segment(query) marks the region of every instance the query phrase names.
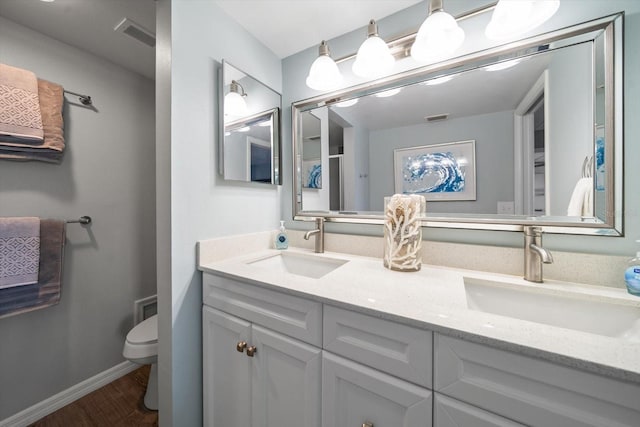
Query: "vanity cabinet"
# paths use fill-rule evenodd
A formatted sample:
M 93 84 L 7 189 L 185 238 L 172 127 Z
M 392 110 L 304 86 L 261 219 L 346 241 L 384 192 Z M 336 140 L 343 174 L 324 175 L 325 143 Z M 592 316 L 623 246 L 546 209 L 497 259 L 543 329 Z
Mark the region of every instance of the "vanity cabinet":
M 553 363 L 549 361 L 447 336 L 417 327 L 226 278 L 204 273 L 203 339 L 204 425 L 210 427 L 362 427 L 521 427 L 640 427 L 639 385 Z
M 434 393 L 434 427 L 461 427 L 465 426 L 474 427 L 525 427 L 524 425 L 464 403 L 454 399 L 449 398 L 438 393 Z
M 319 427 L 321 416 L 321 349 L 284 334 L 282 330 L 319 342 L 319 335 L 309 331 L 320 331 L 321 308 L 319 304 L 213 276 L 205 275 L 203 318 L 203 424 L 208 427 Z M 264 320 L 260 325 L 254 321 L 258 318 Z M 269 324 L 274 330 L 262 325 Z
M 458 339 L 436 334 L 434 341 L 434 391 L 527 425 L 534 427 L 560 426 L 565 427 L 638 427 L 640 423 L 640 412 L 637 402 L 640 395 L 640 386 L 606 377 L 554 364 L 550 362 Z
M 322 403 L 323 427 L 367 426 L 432 427 L 432 395 L 431 391 L 330 353 L 324 351 L 323 360 Z
M 323 427 L 366 426 L 431 427 L 432 423 L 432 333 L 425 330 L 331 306 L 325 304 L 323 322 L 323 373 L 322 396 Z

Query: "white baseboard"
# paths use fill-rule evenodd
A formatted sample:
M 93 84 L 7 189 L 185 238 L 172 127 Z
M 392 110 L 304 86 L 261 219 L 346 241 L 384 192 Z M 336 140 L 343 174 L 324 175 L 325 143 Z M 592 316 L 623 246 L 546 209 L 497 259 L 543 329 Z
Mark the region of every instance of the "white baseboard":
M 71 403 L 107 384 L 119 378 L 141 366 L 129 361 L 125 361 L 113 367 L 75 385 L 6 419 L 0 421 L 0 427 L 25 427 L 30 425 L 42 418 Z

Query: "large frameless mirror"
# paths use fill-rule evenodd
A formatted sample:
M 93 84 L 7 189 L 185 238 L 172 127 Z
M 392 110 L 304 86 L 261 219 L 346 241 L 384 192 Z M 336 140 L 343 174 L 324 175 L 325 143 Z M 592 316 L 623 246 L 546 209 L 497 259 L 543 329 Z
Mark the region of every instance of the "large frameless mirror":
M 225 125 L 221 127 L 219 151 L 219 167 L 221 175 L 227 180 L 272 184 L 281 184 L 281 171 L 280 117 L 281 95 L 264 84 L 223 60 L 220 76 L 220 121 Z
M 330 221 L 381 223 L 384 197 L 395 193 L 422 194 L 427 198 L 426 224 L 438 227 L 519 230 L 524 225 L 539 225 L 549 232 L 612 235 L 622 234 L 622 15 L 615 15 L 543 35 L 397 75 L 321 97 L 293 103 L 294 215 L 298 220 L 310 216 L 323 216 Z M 309 159 L 309 138 L 317 137 L 313 152 L 327 153 L 316 158 L 323 185 L 309 188 Z M 333 166 L 331 158 L 339 158 L 339 167 Z

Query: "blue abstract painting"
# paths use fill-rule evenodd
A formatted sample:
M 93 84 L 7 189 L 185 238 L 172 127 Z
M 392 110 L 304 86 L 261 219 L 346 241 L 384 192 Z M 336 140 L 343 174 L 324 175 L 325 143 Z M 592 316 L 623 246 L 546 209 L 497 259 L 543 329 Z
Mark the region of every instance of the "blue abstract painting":
M 597 136 L 596 139 L 595 171 L 595 187 L 597 191 L 605 191 L 605 168 L 604 163 L 605 155 L 605 151 L 604 136 Z
M 459 192 L 464 191 L 465 185 L 465 175 L 453 154 L 449 152 L 436 152 L 413 157 L 409 156 L 404 158 L 403 167 L 403 193 L 455 192 Z
M 318 189 L 322 188 L 322 170 L 320 160 L 315 161 L 303 161 L 303 188 L 309 188 Z
M 429 200 L 475 200 L 475 141 L 462 141 L 460 142 L 450 143 L 404 149 L 398 149 L 394 151 L 395 172 L 395 193 L 412 194 L 422 194 Z

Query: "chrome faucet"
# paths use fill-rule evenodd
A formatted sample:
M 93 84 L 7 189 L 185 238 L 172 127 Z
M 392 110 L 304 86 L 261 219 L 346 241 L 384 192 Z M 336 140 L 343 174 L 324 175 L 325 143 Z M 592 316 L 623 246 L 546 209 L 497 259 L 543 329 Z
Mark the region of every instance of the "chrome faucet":
M 316 235 L 315 246 L 314 252 L 319 253 L 324 253 L 324 218 L 319 217 L 315 219 L 316 228 L 305 233 L 304 238 L 305 240 L 309 240 L 311 236 Z
M 553 263 L 553 258 L 550 252 L 542 247 L 542 231 L 539 227 L 527 226 L 524 229 L 525 242 L 524 243 L 524 279 L 533 282 L 539 283 L 543 282 L 543 263 L 548 264 Z

